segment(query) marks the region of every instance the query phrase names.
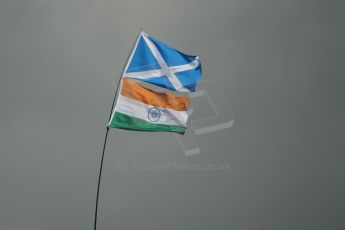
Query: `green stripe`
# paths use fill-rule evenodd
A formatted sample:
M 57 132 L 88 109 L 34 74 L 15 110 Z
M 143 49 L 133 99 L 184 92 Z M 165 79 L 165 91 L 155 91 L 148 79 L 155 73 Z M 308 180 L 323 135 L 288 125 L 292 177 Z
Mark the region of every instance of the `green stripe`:
M 157 124 L 153 123 L 127 115 L 123 114 L 124 113 L 115 112 L 113 118 L 110 123 L 109 127 L 114 128 L 126 129 L 133 130 L 141 131 L 160 132 L 173 132 L 181 134 L 184 134 L 186 128 L 181 126 L 171 125 Z

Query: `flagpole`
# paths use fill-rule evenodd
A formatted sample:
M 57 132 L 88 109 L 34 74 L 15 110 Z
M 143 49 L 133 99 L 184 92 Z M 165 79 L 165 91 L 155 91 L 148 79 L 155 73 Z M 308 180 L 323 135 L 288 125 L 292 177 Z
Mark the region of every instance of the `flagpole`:
M 94 230 L 97 230 L 97 220 L 98 208 L 99 198 L 100 184 L 102 176 L 103 165 L 105 152 L 107 141 L 109 130 L 110 129 L 108 125 L 107 124 L 106 130 L 103 147 L 102 151 L 102 155 L 100 165 L 98 179 L 97 191 L 94 218 Z M 121 80 L 126 67 L 127 67 L 128 63 L 129 60 L 132 55 L 134 48 L 137 43 L 139 38 L 142 31 L 142 27 L 135 41 L 133 44 L 124 66 L 117 84 L 114 96 L 112 103 L 110 114 L 108 119 L 108 123 L 109 123 L 112 116 L 117 94 L 118 94 L 119 86 L 121 84 Z

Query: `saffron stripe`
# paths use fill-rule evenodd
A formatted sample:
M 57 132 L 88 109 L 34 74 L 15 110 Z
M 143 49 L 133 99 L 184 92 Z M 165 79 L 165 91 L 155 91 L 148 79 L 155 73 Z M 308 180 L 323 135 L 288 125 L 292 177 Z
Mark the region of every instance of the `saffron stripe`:
M 125 77 L 122 81 L 121 95 L 125 96 L 149 105 L 163 108 L 167 108 L 179 111 L 186 111 L 189 103 L 190 103 L 190 99 L 186 97 L 180 96 L 167 92 L 158 92 L 145 88 L 138 83 Z

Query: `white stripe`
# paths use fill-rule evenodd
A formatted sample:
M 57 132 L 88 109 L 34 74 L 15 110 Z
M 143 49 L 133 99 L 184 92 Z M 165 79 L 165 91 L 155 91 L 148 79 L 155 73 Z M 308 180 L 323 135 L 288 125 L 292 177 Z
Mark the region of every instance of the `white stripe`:
M 148 112 L 150 108 L 155 106 L 148 105 L 130 98 L 120 95 L 119 95 L 117 103 L 115 110 L 118 112 L 131 116 L 141 119 L 154 124 L 174 125 L 186 127 L 187 119 L 188 119 L 188 115 L 187 111 L 178 111 L 170 109 L 164 108 L 160 108 L 161 115 L 158 121 L 154 122 L 148 119 Z
M 156 69 L 154 70 L 143 71 L 137 72 L 133 72 L 125 73 L 124 76 L 125 77 L 141 79 L 153 78 L 160 77 L 164 76 L 164 72 L 160 69 Z M 200 60 L 198 59 L 195 60 L 187 64 L 169 67 L 170 71 L 174 73 L 190 70 L 197 68 L 200 64 Z
M 186 88 L 185 88 L 174 73 L 170 71 L 170 70 L 164 59 L 161 55 L 159 51 L 155 45 L 148 39 L 147 34 L 143 33 L 143 37 L 149 48 L 156 59 L 158 63 L 161 68 L 162 72 L 167 76 L 170 82 L 174 87 L 176 90 L 186 92 L 191 92 Z

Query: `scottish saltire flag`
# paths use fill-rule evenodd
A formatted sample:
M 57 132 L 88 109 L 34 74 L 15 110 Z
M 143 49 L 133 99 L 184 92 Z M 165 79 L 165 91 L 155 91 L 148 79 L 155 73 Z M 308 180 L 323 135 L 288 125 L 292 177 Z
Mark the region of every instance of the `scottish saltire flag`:
M 159 92 L 146 88 L 134 80 L 127 78 L 123 78 L 121 84 L 121 88 L 114 111 L 113 112 L 108 127 L 132 130 L 156 132 L 158 131 L 165 132 L 173 132 L 181 134 L 184 134 L 186 129 L 188 116 L 187 109 L 190 99 L 185 96 L 180 96 L 175 93 L 169 92 Z
M 189 92 L 195 92 L 196 83 L 200 80 L 202 71 L 199 57 L 185 54 L 175 49 L 170 47 L 147 34 L 142 31 L 139 35 L 131 55 L 124 69 L 123 77 L 139 79 L 146 82 L 174 91 Z
M 120 90 L 108 127 L 140 131 L 161 132 L 172 132 L 184 134 L 187 126 L 188 112 L 188 106 L 191 102 L 187 92 L 195 92 L 196 83 L 201 79 L 201 64 L 198 57 L 184 54 L 164 44 L 141 31 L 132 50 L 128 60 L 125 66 L 120 85 Z

